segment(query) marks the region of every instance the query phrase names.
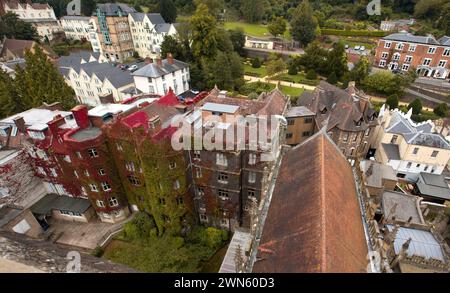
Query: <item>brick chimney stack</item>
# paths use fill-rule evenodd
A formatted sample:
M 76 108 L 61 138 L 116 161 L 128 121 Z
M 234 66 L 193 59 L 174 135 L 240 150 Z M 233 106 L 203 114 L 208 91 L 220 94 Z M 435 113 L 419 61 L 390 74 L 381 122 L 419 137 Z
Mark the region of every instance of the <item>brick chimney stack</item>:
M 49 128 L 53 135 L 57 135 L 59 127 L 65 123 L 65 120 L 63 116 L 59 114 L 58 114 L 49 122 L 46 124 L 50 127 Z
M 19 117 L 14 118 L 14 123 L 18 130 L 22 133 L 26 133 L 27 129 L 26 128 L 25 122 L 23 117 L 19 116 Z
M 145 64 L 149 64 L 153 63 L 153 62 L 152 58 L 148 57 L 146 57 L 145 60 Z
M 167 59 L 168 63 L 172 65 L 173 63 L 174 65 L 174 59 L 172 53 L 168 53 L 167 55 Z
M 89 127 L 90 123 L 88 115 L 88 110 L 86 105 L 78 105 L 72 109 L 72 112 L 75 119 L 79 127 L 82 129 Z
M 162 62 L 162 59 L 161 58 L 157 58 L 156 61 L 157 65 L 160 67 L 164 66 L 163 65 Z

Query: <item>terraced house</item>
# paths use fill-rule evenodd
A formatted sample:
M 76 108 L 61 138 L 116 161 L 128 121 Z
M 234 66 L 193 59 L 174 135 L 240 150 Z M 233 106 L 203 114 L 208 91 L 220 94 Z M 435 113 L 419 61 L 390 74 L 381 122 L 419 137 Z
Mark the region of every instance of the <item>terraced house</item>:
M 128 17 L 135 50 L 142 58 L 150 57 L 151 58 L 156 58 L 160 56 L 161 46 L 165 36 L 174 36 L 177 32 L 174 24 L 165 23 L 165 21 L 159 13 L 130 13 Z
M 446 79 L 450 78 L 450 37 L 445 36 L 438 40 L 431 36 L 416 36 L 409 33 L 395 33 L 380 39 L 377 46 L 376 51 L 374 66 L 387 69 L 393 71 L 401 71 L 405 72 L 411 69 L 416 70 L 419 75 L 429 77 L 441 79 Z

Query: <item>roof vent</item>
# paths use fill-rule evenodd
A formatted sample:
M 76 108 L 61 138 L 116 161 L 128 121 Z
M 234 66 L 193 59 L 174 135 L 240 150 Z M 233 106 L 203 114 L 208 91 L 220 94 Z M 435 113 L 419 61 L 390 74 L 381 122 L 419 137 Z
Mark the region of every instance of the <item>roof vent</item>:
M 227 97 L 227 93 L 229 93 L 225 90 L 221 90 L 223 91 L 220 91 L 218 97 L 221 98 L 226 98 Z

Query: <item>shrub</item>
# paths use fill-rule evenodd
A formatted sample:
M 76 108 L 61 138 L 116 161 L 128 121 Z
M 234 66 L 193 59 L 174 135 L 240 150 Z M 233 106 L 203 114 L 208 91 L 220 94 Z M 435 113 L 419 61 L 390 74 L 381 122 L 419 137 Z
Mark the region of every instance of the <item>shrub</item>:
M 259 96 L 257 93 L 253 92 L 248 95 L 248 99 L 253 100 L 258 98 Z
M 244 75 L 246 75 L 256 77 L 261 77 L 261 74 L 260 74 L 256 72 L 250 72 L 246 71 L 245 73 L 244 71 Z
M 392 95 L 390 95 L 386 100 L 386 104 L 391 108 L 389 109 L 394 109 L 398 108 L 399 102 L 398 95 L 394 94 Z
M 317 78 L 317 74 L 314 69 L 311 69 L 307 71 L 306 78 L 310 80 L 318 79 Z
M 132 220 L 124 225 L 124 231 L 123 229 L 124 238 L 130 241 L 138 241 L 151 239 L 152 235 L 157 235 L 154 221 L 149 215 L 143 212 L 139 212 L 134 216 L 133 220 Z
M 252 59 L 251 62 L 251 66 L 254 68 L 260 68 L 262 65 L 261 59 L 257 57 L 256 57 Z
M 441 117 L 446 117 L 448 112 L 448 108 L 446 103 L 441 103 L 435 107 L 433 111 L 435 114 Z
M 408 111 L 411 107 L 412 109 L 412 113 L 417 115 L 421 113 L 422 109 L 422 104 L 420 100 L 420 99 L 417 98 L 411 102 L 408 106 Z
M 336 84 L 338 81 L 337 74 L 336 76 L 335 72 L 333 72 L 328 76 L 327 81 L 328 83 L 332 84 Z
M 288 70 L 288 74 L 291 75 L 297 75 L 298 73 L 298 69 L 297 65 L 293 62 L 290 62 L 289 65 Z
M 104 251 L 102 247 L 98 246 L 91 252 L 91 256 L 92 255 L 96 257 L 101 257 L 103 255 Z
M 378 31 L 358 30 L 345 30 L 333 29 L 321 28 L 321 34 L 324 35 L 348 36 L 354 36 L 375 37 L 383 37 L 389 34 L 389 32 L 382 31 Z

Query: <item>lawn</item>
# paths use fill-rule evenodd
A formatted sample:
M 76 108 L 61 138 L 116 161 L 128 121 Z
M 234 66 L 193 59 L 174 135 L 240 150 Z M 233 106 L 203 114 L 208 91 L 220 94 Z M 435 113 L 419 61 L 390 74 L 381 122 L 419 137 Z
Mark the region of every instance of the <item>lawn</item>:
M 296 75 L 290 75 L 286 73 L 275 76 L 273 79 L 278 80 L 294 83 L 304 84 L 308 85 L 315 86 L 320 83 L 318 79 L 310 80 L 306 78 L 306 74 L 302 72 L 300 72 Z
M 230 30 L 234 30 L 238 28 L 239 28 L 243 29 L 244 33 L 251 36 L 256 37 L 272 37 L 272 35 L 270 34 L 266 25 L 258 24 L 253 24 L 242 22 L 225 22 L 224 25 L 225 29 Z M 290 29 L 287 29 L 283 37 L 289 40 L 291 37 L 289 30 Z
M 248 64 L 244 64 L 244 73 L 248 73 L 246 72 L 252 73 L 252 75 L 260 74 L 259 75 L 259 77 L 263 77 L 267 75 L 266 67 L 261 66 L 260 68 L 254 68 L 250 65 Z
M 281 90 L 285 95 L 289 95 L 290 97 L 294 99 L 300 96 L 304 91 L 304 89 L 302 88 L 297 88 L 285 86 L 281 86 Z
M 241 88 L 241 90 L 240 94 L 247 96 L 251 93 L 257 93 L 258 95 L 262 93 L 263 92 L 268 92 L 272 90 L 276 87 L 276 85 L 271 83 L 255 82 L 251 83 L 248 83 Z M 280 88 L 282 92 L 286 95 L 289 95 L 294 102 L 304 91 L 305 90 L 301 88 L 297 88 L 286 86 L 281 86 Z

